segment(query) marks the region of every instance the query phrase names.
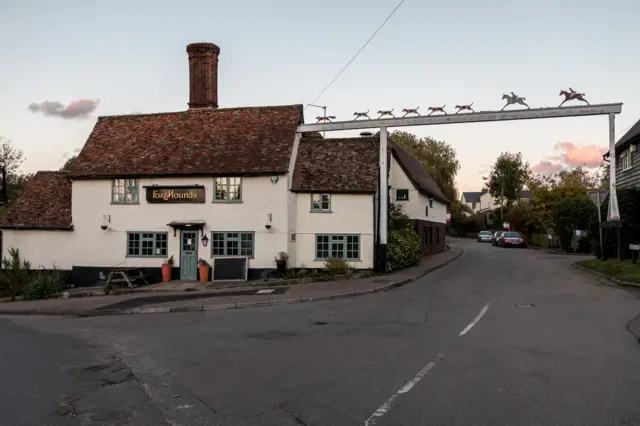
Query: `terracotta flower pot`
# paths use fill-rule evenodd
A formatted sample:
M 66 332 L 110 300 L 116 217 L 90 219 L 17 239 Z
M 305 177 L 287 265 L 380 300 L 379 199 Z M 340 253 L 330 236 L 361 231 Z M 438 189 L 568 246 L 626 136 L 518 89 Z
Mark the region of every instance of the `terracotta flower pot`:
M 167 282 L 171 281 L 172 273 L 172 265 L 167 263 L 163 264 L 162 265 L 162 280 L 163 282 Z
M 209 270 L 210 266 L 207 264 L 200 264 L 199 267 L 199 274 L 200 282 L 208 282 L 209 280 Z

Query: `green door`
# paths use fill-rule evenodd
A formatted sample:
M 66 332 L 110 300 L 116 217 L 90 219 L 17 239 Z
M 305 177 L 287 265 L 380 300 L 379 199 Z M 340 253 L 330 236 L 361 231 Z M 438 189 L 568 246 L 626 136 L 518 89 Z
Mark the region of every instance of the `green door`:
M 192 231 L 182 230 L 181 234 L 180 275 L 180 280 L 197 280 L 198 262 L 198 248 L 197 231 Z

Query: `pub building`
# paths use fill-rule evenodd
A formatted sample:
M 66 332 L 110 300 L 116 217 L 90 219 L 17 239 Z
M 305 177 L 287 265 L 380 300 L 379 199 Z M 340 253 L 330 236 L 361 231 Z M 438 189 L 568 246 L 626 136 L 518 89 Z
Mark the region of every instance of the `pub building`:
M 260 280 L 276 268 L 276 258 L 286 253 L 289 268 L 322 268 L 329 257 L 342 257 L 356 269 L 374 268 L 378 174 L 378 136 L 326 140 L 316 133 L 296 139 L 296 127 L 304 122 L 302 105 L 219 108 L 217 85 L 219 47 L 211 43 L 195 43 L 187 46 L 189 69 L 189 99 L 187 111 L 99 117 L 71 171 L 38 171 L 0 222 L 3 238 L 3 258 L 15 247 L 34 269 L 71 270 L 70 281 L 77 285 L 94 285 L 101 274 L 118 267 L 140 267 L 153 283 L 161 280 L 161 266 L 172 259 L 172 280 L 197 280 L 200 259 L 211 265 L 209 280 Z M 424 254 L 443 251 L 447 200 L 419 161 L 390 141 L 389 181 L 391 202 L 402 204 L 420 234 Z

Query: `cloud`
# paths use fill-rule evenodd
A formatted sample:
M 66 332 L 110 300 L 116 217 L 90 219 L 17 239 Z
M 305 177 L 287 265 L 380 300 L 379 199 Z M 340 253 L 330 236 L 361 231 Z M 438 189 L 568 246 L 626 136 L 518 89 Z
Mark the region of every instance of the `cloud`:
M 100 102 L 100 99 L 78 99 L 71 102 L 66 106 L 57 101 L 45 101 L 41 103 L 33 103 L 28 106 L 29 111 L 33 113 L 41 113 L 46 116 L 53 117 L 57 117 L 65 119 L 70 119 L 87 118 L 98 106 Z
M 532 172 L 538 174 L 547 174 L 556 173 L 570 168 L 579 166 L 590 169 L 599 167 L 603 161 L 602 156 L 608 150 L 606 146 L 590 145 L 586 145 L 578 146 L 571 142 L 562 142 L 555 145 L 554 150 L 559 151 L 558 155 L 547 157 L 539 163 L 531 168 Z

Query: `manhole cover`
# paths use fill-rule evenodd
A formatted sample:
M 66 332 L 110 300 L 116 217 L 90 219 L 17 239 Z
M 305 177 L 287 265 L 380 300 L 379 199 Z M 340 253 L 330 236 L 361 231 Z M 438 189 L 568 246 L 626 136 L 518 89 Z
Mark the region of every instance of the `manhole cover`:
M 517 304 L 516 306 L 519 308 L 531 308 L 535 306 L 532 304 Z

